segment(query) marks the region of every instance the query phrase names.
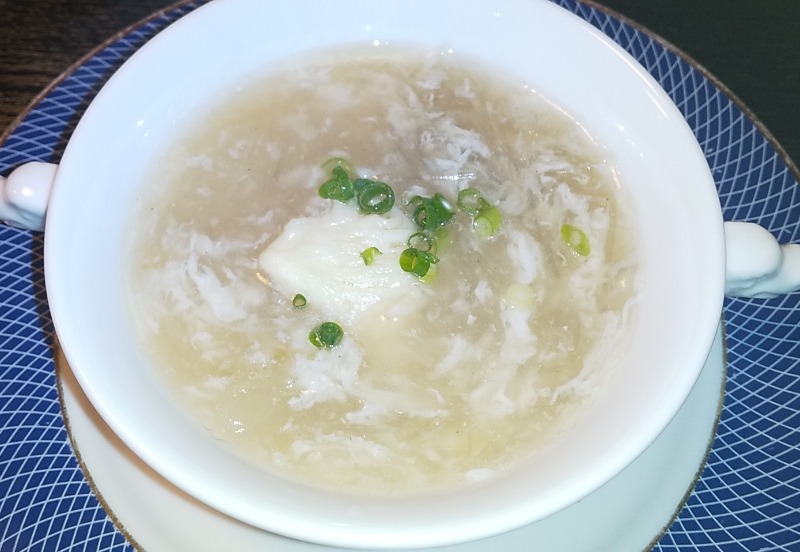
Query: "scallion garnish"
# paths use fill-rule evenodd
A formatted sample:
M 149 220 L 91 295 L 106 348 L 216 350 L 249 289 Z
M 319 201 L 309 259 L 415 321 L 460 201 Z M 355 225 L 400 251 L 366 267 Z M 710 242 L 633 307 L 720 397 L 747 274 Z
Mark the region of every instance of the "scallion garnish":
M 310 342 L 317 348 L 332 348 L 337 346 L 341 341 L 344 335 L 342 328 L 336 322 L 325 322 L 310 332 L 309 337 Z
M 320 186 L 319 195 L 326 199 L 331 199 L 346 202 L 353 198 L 355 194 L 353 188 L 353 184 L 347 171 L 340 166 L 335 166 L 331 172 L 331 178 Z
M 407 241 L 407 245 L 411 248 L 417 249 L 424 252 L 431 252 L 434 246 L 434 242 L 433 238 L 426 234 L 421 232 L 416 233 L 411 235 Z
M 499 210 L 487 202 L 476 188 L 466 188 L 459 192 L 455 207 L 439 192 L 430 197 L 415 196 L 408 203 L 411 213 L 411 219 L 420 231 L 409 236 L 406 249 L 400 255 L 399 262 L 402 269 L 422 279 L 439 260 L 435 255 L 437 242 L 446 232 L 444 228 L 459 210 L 472 217 L 473 227 L 478 234 L 484 237 L 492 237 L 502 224 L 502 216 Z M 386 183 L 371 178 L 353 178 L 352 165 L 343 158 L 334 157 L 323 163 L 322 168 L 331 173 L 331 178 L 320 186 L 319 192 L 321 197 L 346 202 L 354 198 L 361 212 L 367 214 L 385 214 L 393 208 L 395 201 L 395 194 L 392 188 Z M 360 254 L 366 266 L 373 264 L 376 256 L 382 253 L 375 247 L 369 247 Z M 317 339 L 314 331 L 311 335 L 312 343 Z M 562 235 L 566 232 L 562 226 Z
M 474 228 L 479 235 L 487 238 L 493 236 L 502 224 L 502 216 L 500 212 L 496 207 L 487 204 L 482 208 L 481 208 L 475 217 L 473 223 Z
M 296 294 L 293 299 L 292 303 L 295 308 L 302 308 L 306 306 L 307 305 L 307 301 L 304 295 L 300 294 Z
M 416 196 L 409 201 L 409 205 L 413 208 L 411 219 L 421 230 L 435 230 L 437 227 L 445 225 L 454 215 L 455 211 L 452 206 L 442 195 L 437 193 L 431 198 Z
M 563 224 L 561 227 L 561 236 L 563 241 L 569 246 L 579 255 L 584 257 L 590 255 L 590 245 L 588 236 L 584 231 L 570 224 Z
M 399 263 L 402 270 L 413 274 L 421 278 L 427 274 L 432 264 L 436 264 L 439 260 L 436 256 L 429 252 L 420 250 L 413 247 L 409 247 L 402 252 L 399 259 Z
M 373 264 L 377 255 L 381 255 L 383 253 L 376 247 L 372 246 L 364 250 L 360 254 L 364 262 L 368 266 Z
M 353 180 L 353 189 L 356 196 L 360 195 L 362 191 L 374 181 L 370 179 L 366 178 L 357 178 Z
M 457 205 L 460 210 L 472 216 L 476 216 L 487 204 L 486 200 L 483 198 L 478 190 L 474 188 L 467 188 L 460 191 L 457 198 Z
M 389 185 L 381 181 L 366 179 L 356 179 L 353 183 L 353 187 L 360 210 L 364 213 L 369 214 L 382 214 L 391 210 L 394 205 L 395 199 L 394 191 Z
M 502 223 L 502 216 L 497 208 L 488 203 L 482 196 L 478 190 L 474 188 L 467 188 L 460 191 L 457 198 L 457 205 L 459 209 L 473 217 L 473 226 L 478 234 L 484 237 L 491 237 L 499 228 Z
M 536 301 L 536 294 L 533 288 L 529 285 L 524 284 L 520 282 L 515 282 L 508 286 L 503 294 L 503 298 L 510 307 L 520 310 L 531 310 L 535 307 Z
M 352 168 L 348 161 L 341 158 L 331 158 L 322 165 L 323 169 L 330 172 L 331 177 L 319 187 L 319 195 L 324 198 L 346 202 L 355 197 L 357 201 L 360 211 L 366 214 L 382 214 L 391 210 L 394 205 L 395 197 L 393 189 L 386 183 L 372 179 L 362 178 L 352 179 Z
M 344 170 L 347 174 L 349 176 L 353 174 L 353 170 L 351 164 L 346 159 L 338 157 L 333 157 L 324 162 L 320 167 L 327 173 L 332 173 L 334 169 L 338 167 Z

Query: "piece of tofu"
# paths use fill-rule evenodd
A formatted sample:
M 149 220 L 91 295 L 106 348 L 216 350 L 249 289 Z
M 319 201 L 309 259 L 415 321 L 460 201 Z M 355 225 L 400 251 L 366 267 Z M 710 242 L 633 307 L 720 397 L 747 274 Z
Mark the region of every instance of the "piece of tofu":
M 282 233 L 259 255 L 259 266 L 274 288 L 290 299 L 299 293 L 306 297 L 309 306 L 318 310 L 330 320 L 346 324 L 357 322 L 368 311 L 378 310 L 381 317 L 397 316 L 409 311 L 420 298 L 419 281 L 412 275 L 403 271 L 399 265 L 399 256 L 406 247 L 408 238 L 417 231 L 413 222 L 396 207 L 384 215 L 361 214 L 354 205 L 332 202 L 330 209 L 319 215 L 293 219 L 285 227 Z M 360 253 L 371 247 L 377 247 L 381 252 L 370 266 L 366 264 Z

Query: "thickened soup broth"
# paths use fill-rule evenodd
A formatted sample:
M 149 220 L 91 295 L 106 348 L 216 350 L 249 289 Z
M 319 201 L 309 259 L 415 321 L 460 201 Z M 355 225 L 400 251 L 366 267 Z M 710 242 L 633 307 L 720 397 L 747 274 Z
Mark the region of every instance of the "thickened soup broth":
M 201 117 L 158 159 L 137 212 L 130 259 L 131 306 L 143 342 L 168 385 L 190 413 L 218 439 L 269 471 L 318 486 L 372 493 L 417 492 L 482 481 L 539 453 L 573 422 L 614 371 L 614 355 L 620 353 L 635 296 L 636 257 L 633 228 L 616 174 L 589 133 L 530 87 L 475 68 L 452 55 L 378 49 L 327 54 L 242 85 Z

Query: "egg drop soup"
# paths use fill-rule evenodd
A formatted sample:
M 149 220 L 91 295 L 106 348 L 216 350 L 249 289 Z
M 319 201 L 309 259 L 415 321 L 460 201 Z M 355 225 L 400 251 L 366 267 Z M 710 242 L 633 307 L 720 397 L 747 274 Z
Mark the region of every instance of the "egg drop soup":
M 480 482 L 538 455 L 565 432 L 613 374 L 633 313 L 637 259 L 633 223 L 615 170 L 589 132 L 530 86 L 478 68 L 450 54 L 380 49 L 326 53 L 245 83 L 199 116 L 153 165 L 131 231 L 130 268 L 131 308 L 142 341 L 171 392 L 210 433 L 241 456 L 283 476 L 321 487 L 363 493 L 415 493 Z M 350 177 L 386 183 L 394 193 L 394 207 L 381 214 L 364 214 L 354 199 L 343 201 L 322 197 L 319 191 L 338 166 Z M 450 218 L 426 230 L 420 225 L 419 200 L 435 200 Z M 315 345 L 310 335 L 326 321 L 343 330 L 336 346 Z M 400 261 L 411 246 L 429 263 L 429 270 L 417 275 Z

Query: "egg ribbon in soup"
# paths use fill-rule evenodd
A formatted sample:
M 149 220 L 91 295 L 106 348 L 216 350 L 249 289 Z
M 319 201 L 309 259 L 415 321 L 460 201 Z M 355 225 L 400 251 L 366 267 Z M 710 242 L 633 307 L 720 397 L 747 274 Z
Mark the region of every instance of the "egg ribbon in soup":
M 131 307 L 147 347 L 174 393 L 211 433 L 266 469 L 318 486 L 370 493 L 420 492 L 485 479 L 538 453 L 570 425 L 613 368 L 613 356 L 623 339 L 635 294 L 636 258 L 630 220 L 614 172 L 583 128 L 526 86 L 472 67 L 452 55 L 381 49 L 321 54 L 292 69 L 249 82 L 213 109 L 166 152 L 151 173 L 152 192 L 141 205 L 131 252 Z M 336 198 L 337 190 L 357 182 L 385 184 L 394 198 L 386 212 L 363 213 L 356 197 Z

